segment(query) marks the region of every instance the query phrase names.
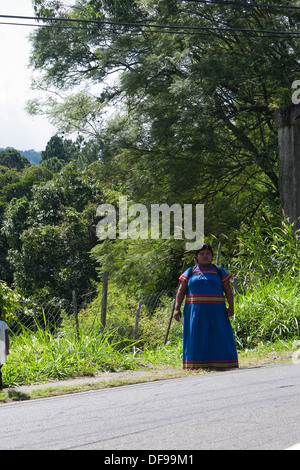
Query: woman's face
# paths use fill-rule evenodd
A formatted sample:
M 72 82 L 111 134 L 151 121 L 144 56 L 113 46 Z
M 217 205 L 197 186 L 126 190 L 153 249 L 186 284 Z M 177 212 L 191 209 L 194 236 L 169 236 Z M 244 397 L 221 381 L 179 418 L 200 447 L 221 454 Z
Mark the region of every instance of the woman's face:
M 213 256 L 209 249 L 203 249 L 205 250 L 201 250 L 196 256 L 197 261 L 199 265 L 207 266 L 211 265 Z

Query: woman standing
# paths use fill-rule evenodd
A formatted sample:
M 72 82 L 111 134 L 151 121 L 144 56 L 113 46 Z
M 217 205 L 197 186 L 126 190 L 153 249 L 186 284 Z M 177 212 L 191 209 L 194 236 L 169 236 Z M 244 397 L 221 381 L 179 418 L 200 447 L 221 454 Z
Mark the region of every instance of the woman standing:
M 229 272 L 212 264 L 213 254 L 211 246 L 205 242 L 196 252 L 195 258 L 197 262 L 196 267 L 187 269 L 179 278 L 181 282 L 177 292 L 175 304 L 174 317 L 179 322 L 181 318 L 181 305 L 186 295 L 186 300 L 184 308 L 183 329 L 183 369 L 196 369 L 201 368 L 219 370 L 226 370 L 238 367 L 238 359 L 234 337 L 229 317 L 234 316 L 234 301 L 230 281 L 231 276 Z M 226 297 L 229 307 L 226 309 L 223 291 Z

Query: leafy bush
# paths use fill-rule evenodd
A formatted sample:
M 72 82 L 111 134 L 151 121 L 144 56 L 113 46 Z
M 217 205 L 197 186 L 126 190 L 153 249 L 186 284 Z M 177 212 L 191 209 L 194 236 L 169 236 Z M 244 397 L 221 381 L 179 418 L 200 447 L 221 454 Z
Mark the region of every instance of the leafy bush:
M 10 288 L 5 282 L 1 281 L 0 282 L 0 319 L 7 321 L 11 320 L 15 318 L 15 309 L 18 308 L 21 296 Z

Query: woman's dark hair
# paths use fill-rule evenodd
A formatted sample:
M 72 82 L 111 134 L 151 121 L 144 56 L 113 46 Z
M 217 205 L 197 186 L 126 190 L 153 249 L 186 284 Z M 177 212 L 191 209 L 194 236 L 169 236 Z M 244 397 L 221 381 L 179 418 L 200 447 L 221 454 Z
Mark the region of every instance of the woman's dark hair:
M 213 251 L 211 246 L 207 243 L 203 243 L 196 251 L 195 254 L 195 258 L 199 252 L 204 250 L 207 249 L 211 252 L 211 253 L 213 257 Z

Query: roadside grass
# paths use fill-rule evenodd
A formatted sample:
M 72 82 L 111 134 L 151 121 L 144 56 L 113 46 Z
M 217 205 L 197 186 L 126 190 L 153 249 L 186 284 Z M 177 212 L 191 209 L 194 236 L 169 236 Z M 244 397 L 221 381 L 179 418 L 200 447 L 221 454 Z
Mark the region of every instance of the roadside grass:
M 128 340 L 126 347 L 123 338 L 121 348 L 119 341 L 111 341 L 112 332 L 105 332 L 100 335 L 96 332 L 80 336 L 79 341 L 74 333 L 61 331 L 53 334 L 40 328 L 34 333 L 24 329 L 23 334 L 13 337 L 11 341 L 11 354 L 6 365 L 2 368 L 4 387 L 12 387 L 47 382 L 51 380 L 61 380 L 81 376 L 95 376 L 103 372 L 119 372 L 129 370 L 142 370 L 163 367 L 176 367 L 181 368 L 182 362 L 182 349 L 181 340 L 171 342 L 166 345 L 144 345 L 139 348 L 139 343 Z M 290 340 L 279 340 L 275 343 L 260 343 L 255 348 L 239 350 L 240 365 L 244 366 L 263 363 L 291 357 L 293 351 L 300 348 L 300 343 L 291 338 Z
M 58 382 L 52 385 L 46 384 L 44 387 L 26 392 L 12 388 L 0 391 L 0 403 L 7 403 L 15 401 L 20 401 L 57 396 L 75 393 L 136 384 L 176 378 L 214 373 L 202 370 L 196 371 L 187 371 L 179 369 L 171 373 L 152 375 L 141 377 L 135 376 L 133 370 L 133 375 L 130 377 L 101 381 L 101 377 L 97 382 L 87 382 L 83 384 L 71 385 L 60 385 Z M 295 344 L 281 344 L 269 346 L 270 347 L 261 346 L 258 348 L 244 352 L 239 355 L 240 368 L 244 368 L 261 367 L 272 364 L 277 364 L 292 360 Z
M 38 341 L 36 336 L 22 335 L 15 340 L 12 356 L 5 366 L 3 376 L 6 389 L 0 392 L 0 403 L 33 399 L 91 390 L 187 376 L 214 373 L 205 371 L 182 371 L 181 366 L 181 344 L 161 346 L 139 350 L 134 346 L 120 352 L 114 350 L 112 345 L 107 345 L 109 335 L 105 336 L 106 340 L 99 343 L 95 353 L 95 342 L 92 337 L 83 339 L 79 342 L 73 337 L 64 338 L 60 336 L 54 338 L 45 333 L 38 335 Z M 300 342 L 294 340 L 284 341 L 280 340 L 275 343 L 261 344 L 252 349 L 239 351 L 239 358 L 240 368 L 260 367 L 292 360 L 294 352 L 300 348 Z M 99 377 L 99 381 L 89 383 L 88 378 L 98 375 L 104 371 L 132 371 L 132 376 L 104 381 Z M 58 382 L 49 386 L 49 380 L 71 378 L 77 376 L 86 376 L 87 382 L 83 384 L 63 386 Z M 45 383 L 45 387 L 24 393 L 14 389 L 19 386 L 34 383 Z M 157 371 L 167 366 L 172 366 L 176 369 L 173 373 L 157 374 L 151 374 L 153 370 Z M 149 371 L 149 375 L 141 377 L 133 375 L 136 370 Z M 27 358 L 31 358 L 31 362 L 27 362 Z M 46 368 L 46 362 L 50 362 Z
M 236 306 L 236 313 L 232 323 L 238 349 L 242 350 L 255 348 L 258 344 L 271 344 L 276 343 L 281 340 L 292 340 L 300 339 L 300 286 L 299 279 L 295 280 L 290 280 L 287 275 L 284 279 L 273 278 L 266 283 L 259 283 L 255 289 L 240 297 L 239 302 Z
M 81 376 L 95 376 L 104 371 L 109 372 L 116 372 L 164 367 L 182 367 L 182 348 L 181 339 L 172 339 L 166 346 L 145 344 L 128 340 L 117 341 L 113 336 L 114 332 L 105 332 L 100 334 L 95 331 L 88 334 L 81 334 L 79 341 L 74 331 L 59 331 L 51 334 L 47 329 L 40 328 L 34 333 L 24 329 L 22 334 L 11 338 L 11 352 L 6 365 L 2 368 L 4 387 L 12 387 L 47 382 L 53 380 L 61 380 Z M 300 342 L 294 337 L 286 339 L 277 339 L 276 342 L 262 341 L 249 348 L 239 348 L 239 360 L 242 367 L 290 359 L 294 350 L 300 349 Z
M 27 392 L 23 392 L 19 390 L 11 389 L 0 391 L 0 403 L 6 403 L 14 401 L 23 401 L 33 399 L 44 398 L 82 392 L 129 385 L 140 383 L 144 383 L 170 379 L 187 376 L 187 372 L 182 370 L 177 372 L 160 375 L 143 377 L 137 377 L 133 376 L 128 378 L 113 379 L 108 381 L 102 381 L 100 380 L 92 383 L 88 382 L 83 384 L 71 385 L 61 385 L 57 384 L 37 389 Z
M 13 388 L 28 385 L 83 376 L 90 377 L 97 376 L 103 372 L 116 372 L 158 369 L 165 367 L 178 368 L 178 374 L 182 376 L 182 323 L 173 322 L 170 332 L 168 343 L 164 347 L 164 339 L 173 302 L 171 298 L 164 298 L 155 311 L 150 313 L 142 309 L 139 327 L 138 341 L 133 341 L 135 320 L 136 302 L 115 286 L 111 285 L 108 300 L 109 309 L 105 331 L 96 321 L 100 296 L 84 310 L 79 313 L 80 334 L 78 339 L 74 318 L 66 316 L 60 328 L 55 331 L 51 330 L 44 315 L 43 324 L 37 323 L 34 332 L 23 327 L 21 333 L 11 336 L 11 353 L 6 364 L 2 369 L 4 386 L 8 391 L 0 392 L 0 401 L 28 398 L 14 392 Z M 239 295 L 234 318 L 231 320 L 238 350 L 240 367 L 257 367 L 292 360 L 294 351 L 300 351 L 300 279 L 297 273 L 287 270 L 285 275 L 269 277 L 267 281 L 258 280 L 254 287 Z M 148 377 L 141 379 L 132 376 L 121 383 L 135 383 L 141 381 L 158 379 Z M 115 386 L 112 382 L 104 386 Z
M 78 340 L 76 335 L 69 332 L 59 331 L 51 334 L 47 328 L 38 327 L 36 332 L 32 332 L 23 328 L 22 334 L 11 337 L 11 353 L 6 364 L 3 368 L 3 382 L 9 386 L 17 386 L 44 382 L 55 379 L 60 380 L 77 376 L 92 376 L 102 371 L 117 371 L 134 369 L 137 365 L 137 361 L 131 347 L 132 342 L 128 341 L 128 345 L 124 347 L 124 339 L 121 349 L 118 341 L 111 341 L 111 333 L 107 332 L 100 335 L 92 333 L 80 336 Z

